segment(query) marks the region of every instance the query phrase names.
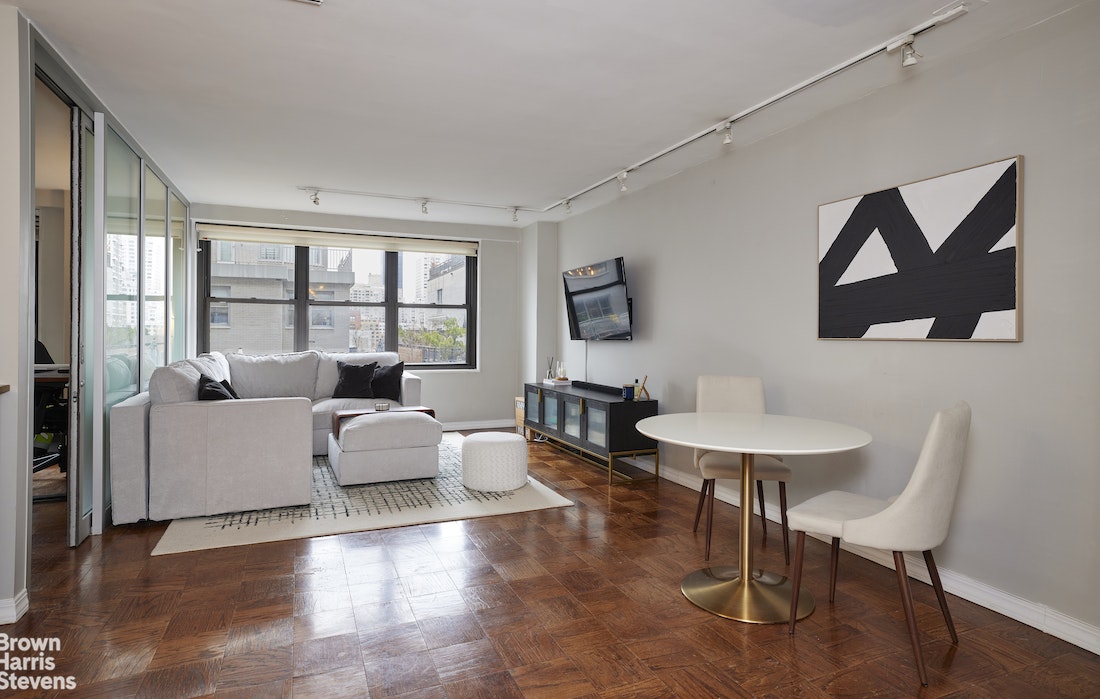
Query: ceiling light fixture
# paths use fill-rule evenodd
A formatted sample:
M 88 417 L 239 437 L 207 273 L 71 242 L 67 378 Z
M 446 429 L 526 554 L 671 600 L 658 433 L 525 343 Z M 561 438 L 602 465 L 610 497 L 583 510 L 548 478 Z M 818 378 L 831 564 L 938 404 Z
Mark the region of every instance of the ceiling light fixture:
M 319 190 L 314 190 L 311 196 L 311 200 L 313 204 L 319 206 L 320 203 L 319 198 Z
M 732 145 L 733 141 L 732 136 L 732 120 L 728 120 L 716 128 L 716 132 L 723 134 L 722 141 L 722 145 Z
M 310 193 L 310 198 L 316 203 L 315 197 L 321 192 L 339 195 L 348 195 L 361 197 L 421 203 L 421 211 L 427 214 L 427 203 L 479 208 L 494 209 L 504 211 L 527 211 L 537 213 L 543 213 L 553 207 L 541 208 L 535 208 L 510 205 L 496 204 L 435 198 L 429 199 L 422 197 L 324 187 L 313 185 L 299 185 L 296 189 Z M 553 206 L 560 205 L 560 201 Z
M 897 38 L 886 47 L 887 53 L 894 53 L 901 49 L 902 55 L 902 61 L 901 66 L 906 67 L 916 65 L 923 56 L 914 49 L 915 34 L 909 34 Z
M 915 37 L 938 26 L 954 20 L 969 12 L 969 7 L 965 1 L 956 0 L 934 12 L 932 18 L 915 26 L 903 34 L 889 41 L 875 46 L 819 74 L 805 80 L 779 93 L 724 120 L 718 124 L 674 144 L 640 161 L 626 170 L 633 171 L 645 166 L 702 139 L 723 131 L 730 125 L 798 94 L 880 53 L 897 51 L 907 44 L 911 44 Z M 547 207 L 548 210 L 589 193 L 610 181 L 612 176 L 590 185 Z M 920 59 L 915 51 L 913 58 Z M 618 177 L 622 184 L 621 173 Z M 726 137 L 723 133 L 723 144 Z
M 514 207 L 513 207 L 511 211 L 512 211 L 512 220 L 513 222 L 517 222 L 519 221 L 518 214 L 518 208 Z
M 612 176 L 608 176 L 570 195 L 542 208 L 508 206 L 496 204 L 435 199 L 433 203 L 472 207 L 512 210 L 519 208 L 539 215 L 563 205 L 567 214 L 572 213 L 572 201 L 593 191 L 614 180 L 618 180 L 620 193 L 628 191 L 626 180 L 629 172 L 646 166 L 701 139 L 721 133 L 723 145 L 732 145 L 732 124 L 775 105 L 883 52 L 892 53 L 902 49 L 903 66 L 911 66 L 923 57 L 912 48 L 915 38 L 925 32 L 956 19 L 969 12 L 967 0 L 953 0 L 948 4 L 932 13 L 932 17 L 891 40 L 877 45 L 833 67 L 792 86 L 785 90 L 724 120 L 718 124 L 674 144 L 644 159 Z M 310 186 L 298 186 L 301 190 L 385 199 L 421 202 L 421 211 L 427 215 L 427 200 L 408 196 Z M 299 0 L 318 5 L 321 0 Z M 990 0 L 976 0 L 980 6 Z
M 902 58 L 902 66 L 905 67 L 916 65 L 923 56 L 921 54 L 917 53 L 912 43 L 909 43 L 903 49 Z

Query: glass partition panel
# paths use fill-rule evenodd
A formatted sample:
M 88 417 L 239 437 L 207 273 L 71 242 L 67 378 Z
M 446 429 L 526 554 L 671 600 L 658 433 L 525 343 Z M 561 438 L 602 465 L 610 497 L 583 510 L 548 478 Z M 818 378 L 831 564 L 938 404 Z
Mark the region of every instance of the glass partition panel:
M 143 349 L 140 373 L 142 391 L 148 386 L 148 381 L 154 367 L 165 365 L 167 356 L 167 328 L 166 283 L 167 264 L 166 247 L 168 232 L 168 189 L 155 173 L 146 168 L 145 173 L 144 218 L 144 258 L 142 262 L 144 281 L 142 288 L 142 345 Z
M 140 337 L 139 314 L 139 294 L 141 277 L 139 240 L 140 162 L 138 157 L 115 132 L 108 130 L 106 138 L 106 222 L 104 275 L 105 303 L 104 323 L 105 371 L 105 403 L 108 407 L 137 392 Z
M 169 200 L 170 274 L 167 327 L 169 348 L 167 361 L 175 361 L 185 356 L 186 328 L 186 294 L 187 260 L 185 244 L 187 208 L 174 193 L 169 193 Z

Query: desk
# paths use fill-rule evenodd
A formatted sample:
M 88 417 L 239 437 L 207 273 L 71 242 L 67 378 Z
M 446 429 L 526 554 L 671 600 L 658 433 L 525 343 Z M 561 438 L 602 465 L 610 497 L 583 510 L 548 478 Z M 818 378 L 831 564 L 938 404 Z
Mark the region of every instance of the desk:
M 785 455 L 838 453 L 862 447 L 871 441 L 871 436 L 862 430 L 837 423 L 813 419 L 769 414 L 704 412 L 667 414 L 643 419 L 636 424 L 638 431 L 662 442 L 707 450 L 742 453 L 739 547 L 739 565 L 710 567 L 690 574 L 682 581 L 681 588 L 686 598 L 698 606 L 722 617 L 750 623 L 785 623 L 790 617 L 791 583 L 785 576 L 753 568 L 752 525 L 753 518 L 754 454 Z M 801 619 L 813 612 L 814 602 L 809 593 L 801 592 L 796 617 Z M 753 571 L 751 576 L 743 577 L 740 571 Z
M 52 433 L 59 446 L 56 451 L 45 451 L 41 456 L 33 456 L 31 468 L 33 474 L 60 463 L 62 472 L 66 472 L 67 462 L 68 402 L 64 395 L 70 380 L 69 364 L 34 364 L 34 424 L 32 428 L 32 435 L 43 431 Z M 65 500 L 67 496 L 63 495 L 36 495 L 33 502 Z

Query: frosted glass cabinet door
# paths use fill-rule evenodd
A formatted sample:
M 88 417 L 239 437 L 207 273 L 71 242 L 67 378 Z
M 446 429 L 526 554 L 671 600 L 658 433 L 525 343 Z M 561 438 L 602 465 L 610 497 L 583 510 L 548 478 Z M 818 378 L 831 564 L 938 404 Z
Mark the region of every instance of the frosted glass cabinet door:
M 571 400 L 567 398 L 563 401 L 564 409 L 564 416 L 563 431 L 565 435 L 572 437 L 578 440 L 581 438 L 581 427 L 582 403 L 578 400 Z
M 599 447 L 603 448 L 607 448 L 607 431 L 608 417 L 606 408 L 595 406 L 589 403 L 587 413 L 587 441 Z
M 558 406 L 559 402 L 556 394 L 544 394 L 543 415 L 542 423 L 548 428 L 552 430 L 558 430 L 559 426 Z
M 535 422 L 541 422 L 539 411 L 540 407 L 540 391 L 532 389 L 527 389 L 525 393 L 525 419 Z

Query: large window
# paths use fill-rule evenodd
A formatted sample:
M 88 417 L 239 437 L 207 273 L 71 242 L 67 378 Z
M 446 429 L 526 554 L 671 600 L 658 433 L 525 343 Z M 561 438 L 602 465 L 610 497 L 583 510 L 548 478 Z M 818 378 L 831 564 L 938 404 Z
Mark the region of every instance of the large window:
M 435 241 L 440 251 L 432 251 L 431 241 L 415 240 L 414 249 L 402 249 L 401 239 L 381 238 L 382 245 L 369 236 L 346 236 L 364 247 L 335 246 L 341 239 L 330 234 L 319 241 L 330 244 L 286 245 L 275 241 L 288 239 L 282 231 L 272 231 L 272 241 L 257 240 L 256 229 L 247 229 L 252 236 L 246 241 L 231 240 L 233 229 L 199 225 L 204 275 L 200 289 L 200 350 L 267 354 L 309 349 L 331 352 L 396 351 L 407 364 L 423 367 L 474 367 L 475 359 L 476 246 L 469 244 L 449 250 L 447 241 Z

